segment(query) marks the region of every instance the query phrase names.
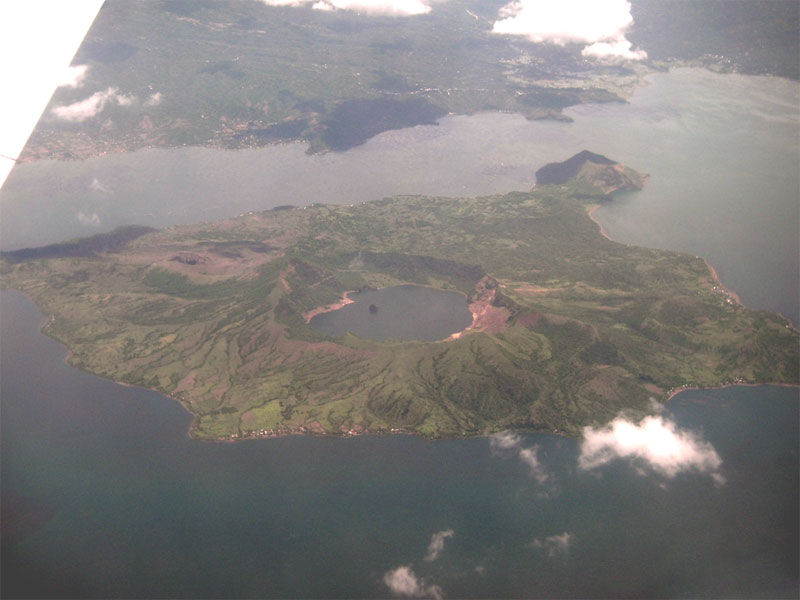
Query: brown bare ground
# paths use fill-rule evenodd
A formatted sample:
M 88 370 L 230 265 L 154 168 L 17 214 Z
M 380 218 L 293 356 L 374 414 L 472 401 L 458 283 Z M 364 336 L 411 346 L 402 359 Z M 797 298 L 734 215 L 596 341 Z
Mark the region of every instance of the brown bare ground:
M 491 284 L 492 279 L 487 276 L 480 280 L 476 286 L 476 293 L 468 308 L 473 316 L 473 321 L 467 328 L 448 337 L 447 340 L 459 339 L 463 334 L 474 331 L 482 331 L 488 333 L 500 333 L 508 328 L 507 322 L 511 314 L 505 307 L 497 307 L 493 305 L 496 295 L 496 286 Z
M 312 318 L 320 314 L 334 311 L 354 302 L 347 296 L 351 293 L 355 293 L 355 290 L 344 292 L 342 299 L 339 302 L 315 308 L 308 311 L 303 314 L 303 317 L 308 324 Z
M 525 285 L 514 288 L 515 291 L 526 295 L 542 295 L 560 291 L 564 289 L 563 287 L 551 288 L 547 288 L 538 286 L 530 285 Z
M 664 391 L 663 389 L 656 385 L 651 383 L 647 383 L 644 387 L 649 391 L 655 394 L 661 395 L 665 392 Z
M 538 312 L 531 312 L 522 314 L 518 317 L 517 322 L 521 325 L 531 327 L 535 327 L 538 323 L 542 316 L 542 314 Z

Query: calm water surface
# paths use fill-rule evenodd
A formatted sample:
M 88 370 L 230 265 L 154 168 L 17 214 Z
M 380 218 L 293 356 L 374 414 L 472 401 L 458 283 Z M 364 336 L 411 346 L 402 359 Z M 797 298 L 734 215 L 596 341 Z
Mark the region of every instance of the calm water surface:
M 436 341 L 445 339 L 452 334 L 463 330 L 472 323 L 472 315 L 467 306 L 467 300 L 463 293 L 442 290 L 416 285 L 403 285 L 348 295 L 354 302 L 340 309 L 315 316 L 308 325 L 329 336 L 341 336 L 350 331 L 360 337 L 377 340 L 403 340 Z
M 19 293 L 1 292 L 0 317 L 4 347 L 1 367 L 2 419 L 2 596 L 111 597 L 387 597 L 383 574 L 405 565 L 429 585 L 438 585 L 448 597 L 796 596 L 798 577 L 798 394 L 796 388 L 744 387 L 681 394 L 670 405 L 671 417 L 712 444 L 722 459 L 723 486 L 716 485 L 708 475 L 686 473 L 671 479 L 648 472 L 642 475 L 624 460 L 587 473 L 577 469 L 578 441 L 549 435 L 521 436 L 520 447 L 535 448 L 549 479 L 542 484 L 516 453 L 493 450 L 486 438 L 431 442 L 408 436 L 362 437 L 347 439 L 298 437 L 224 444 L 194 442 L 185 436 L 191 418 L 176 404 L 152 392 L 120 386 L 67 367 L 64 347 L 36 332 L 44 317 Z M 453 529 L 438 560 L 424 561 L 432 534 Z M 547 537 L 568 534 L 570 542 L 564 552 L 547 546 Z

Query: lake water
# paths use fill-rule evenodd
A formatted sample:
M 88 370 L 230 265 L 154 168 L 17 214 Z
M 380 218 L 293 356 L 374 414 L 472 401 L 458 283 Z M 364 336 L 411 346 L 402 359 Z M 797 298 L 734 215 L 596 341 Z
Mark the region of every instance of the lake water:
M 159 394 L 115 384 L 67 367 L 63 347 L 38 333 L 44 317 L 21 294 L 1 292 L 0 335 L 2 581 L 2 596 L 269 597 L 387 597 L 385 575 L 405 566 L 417 576 L 417 592 L 455 597 L 698 597 L 797 596 L 800 498 L 798 453 L 799 389 L 768 386 L 684 392 L 671 401 L 664 417 L 710 445 L 722 461 L 715 473 L 688 470 L 671 477 L 641 461 L 617 460 L 589 471 L 579 467 L 580 441 L 548 435 L 523 435 L 505 449 L 485 438 L 431 442 L 407 436 L 336 438 L 294 437 L 227 444 L 199 443 L 186 437 L 191 416 Z M 703 254 L 748 304 L 797 315 L 798 83 L 769 78 L 749 78 L 686 70 L 654 78 L 629 104 L 572 108 L 575 124 L 527 122 L 517 116 L 489 114 L 444 119 L 440 125 L 386 133 L 347 153 L 308 157 L 297 144 L 236 153 L 199 149 L 108 156 L 80 163 L 47 162 L 16 167 L 0 195 L 0 231 L 4 248 L 39 244 L 132 222 L 155 225 L 211 219 L 275 205 L 330 201 L 351 203 L 402 192 L 468 196 L 528 188 L 538 167 L 588 148 L 652 174 L 647 190 L 621 197 L 598 213 L 611 234 L 621 240 Z M 425 561 L 432 535 L 442 533 L 443 550 L 434 560 Z
M 301 143 L 232 152 L 199 148 L 142 151 L 130 154 L 109 155 L 81 162 L 44 161 L 16 166 L 0 193 L 0 246 L 5 249 L 48 243 L 133 223 L 156 226 L 211 220 L 285 204 L 353 203 L 399 194 L 470 196 L 529 189 L 535 182 L 535 171 L 547 162 L 561 161 L 586 148 L 652 175 L 645 191 L 621 197 L 596 213 L 610 234 L 620 241 L 689 252 L 706 257 L 716 267 L 723 281 L 738 292 L 747 305 L 779 311 L 800 324 L 800 203 L 797 198 L 800 188 L 800 83 L 783 79 L 714 74 L 700 69 L 685 69 L 649 77 L 650 85 L 638 90 L 629 104 L 584 105 L 567 109 L 575 123 L 528 121 L 517 115 L 492 113 L 444 118 L 440 124 L 387 132 L 348 152 L 309 156 Z
M 349 331 L 363 338 L 378 340 L 399 340 L 438 341 L 464 329 L 472 323 L 472 315 L 467 306 L 467 300 L 463 293 L 442 290 L 416 285 L 401 285 L 382 289 L 349 294 L 348 298 L 354 301 L 340 309 L 314 316 L 309 323 L 312 328 L 330 336 L 342 336 Z
M 35 596 L 78 597 L 387 597 L 384 574 L 406 565 L 429 587 L 437 584 L 447 597 L 796 596 L 798 573 L 798 390 L 771 386 L 685 392 L 671 401 L 668 415 L 681 428 L 697 432 L 718 451 L 726 484 L 719 486 L 706 474 L 688 472 L 671 478 L 618 461 L 588 472 L 577 469 L 578 441 L 550 435 L 520 435 L 519 449 L 536 447 L 540 469 L 534 473 L 514 450 L 493 449 L 487 438 L 431 442 L 409 436 L 365 436 L 348 439 L 300 437 L 217 444 L 192 441 L 185 436 L 191 418 L 177 404 L 149 391 L 120 386 L 65 366 L 65 348 L 37 332 L 44 318 L 20 293 L 2 292 L 2 454 L 2 597 Z M 453 530 L 437 560 L 424 560 L 433 533 Z M 559 537 L 569 541 L 563 549 L 552 540 Z

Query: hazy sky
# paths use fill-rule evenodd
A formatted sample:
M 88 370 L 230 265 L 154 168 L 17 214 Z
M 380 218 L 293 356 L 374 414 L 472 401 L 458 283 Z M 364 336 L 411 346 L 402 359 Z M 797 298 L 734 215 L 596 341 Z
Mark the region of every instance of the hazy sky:
M 69 77 L 68 66 L 101 6 L 103 0 L 6 0 L 0 3 L 0 71 L 3 92 L 0 96 L 0 185 L 4 182 L 57 85 Z

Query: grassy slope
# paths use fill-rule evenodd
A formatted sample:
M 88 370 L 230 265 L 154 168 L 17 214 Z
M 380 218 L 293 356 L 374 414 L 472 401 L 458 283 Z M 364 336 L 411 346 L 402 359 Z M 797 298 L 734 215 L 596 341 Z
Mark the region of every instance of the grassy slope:
M 197 417 L 192 433 L 213 439 L 275 429 L 326 432 L 402 429 L 432 436 L 456 436 L 514 427 L 575 432 L 583 424 L 603 422 L 624 408 L 645 411 L 650 397 L 663 399 L 670 389 L 684 385 L 712 386 L 734 381 L 798 382 L 798 335 L 780 317 L 733 304 L 716 289 L 704 261 L 688 255 L 621 245 L 603 237 L 569 187 L 543 186 L 532 192 L 464 199 L 401 197 L 349 207 L 325 206 L 254 214 L 215 224 L 172 228 L 140 236 L 120 253 L 2 263 L 2 284 L 28 293 L 51 319 L 46 332 L 69 345 L 72 364 L 103 376 L 164 391 L 181 400 Z M 301 315 L 307 310 L 338 300 L 343 291 L 400 282 L 417 282 L 471 293 L 486 274 L 496 287 L 495 305 L 506 310 L 502 327 L 467 333 L 455 341 L 431 343 L 377 343 L 350 336 L 332 340 L 308 328 Z

